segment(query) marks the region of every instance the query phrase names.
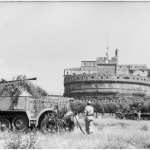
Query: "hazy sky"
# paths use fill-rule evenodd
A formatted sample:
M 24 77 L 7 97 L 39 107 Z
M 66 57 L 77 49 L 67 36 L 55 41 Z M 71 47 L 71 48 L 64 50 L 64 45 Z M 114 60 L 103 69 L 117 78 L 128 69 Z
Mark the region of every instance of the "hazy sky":
M 0 79 L 3 78 L 9 80 L 18 74 L 25 74 L 28 78 L 37 77 L 37 81 L 32 82 L 47 90 L 50 93 L 64 93 L 63 78 L 63 71 L 67 68 L 80 67 L 81 61 L 90 60 L 96 60 L 96 57 L 105 56 L 107 44 L 107 30 L 108 28 L 109 46 L 109 56 L 115 56 L 114 52 L 117 47 L 119 50 L 119 64 L 146 64 L 150 69 L 150 2 L 0 2 Z

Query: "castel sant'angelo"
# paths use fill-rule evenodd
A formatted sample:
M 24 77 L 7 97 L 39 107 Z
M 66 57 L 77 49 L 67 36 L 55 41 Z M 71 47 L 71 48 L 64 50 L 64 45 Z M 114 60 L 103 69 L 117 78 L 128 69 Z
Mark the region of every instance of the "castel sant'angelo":
M 111 102 L 120 103 L 120 101 L 123 103 L 127 103 L 133 101 L 138 101 L 136 100 L 145 101 L 150 100 L 150 85 L 149 70 L 145 64 L 133 65 L 132 64 L 120 65 L 118 63 L 118 51 L 116 48 L 115 55 L 115 56 L 110 59 L 109 60 L 108 53 L 106 53 L 106 57 L 100 57 L 95 61 L 82 61 L 81 63 L 81 67 L 79 68 L 64 69 L 64 96 L 68 97 L 72 97 L 82 102 L 86 102 L 90 99 L 93 102 L 100 102 L 107 103 Z

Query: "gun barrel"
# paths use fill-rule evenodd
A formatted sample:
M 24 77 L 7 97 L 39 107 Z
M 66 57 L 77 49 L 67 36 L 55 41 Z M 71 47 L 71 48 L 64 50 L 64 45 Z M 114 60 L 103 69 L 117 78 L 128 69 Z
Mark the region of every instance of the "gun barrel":
M 36 80 L 38 78 L 34 77 L 36 78 L 30 78 L 25 80 Z
M 11 81 L 4 81 L 1 83 L 7 83 L 16 82 L 23 81 L 21 80 L 13 80 Z M 34 77 L 36 78 L 31 78 L 23 80 L 24 81 L 32 80 L 36 80 L 38 78 Z

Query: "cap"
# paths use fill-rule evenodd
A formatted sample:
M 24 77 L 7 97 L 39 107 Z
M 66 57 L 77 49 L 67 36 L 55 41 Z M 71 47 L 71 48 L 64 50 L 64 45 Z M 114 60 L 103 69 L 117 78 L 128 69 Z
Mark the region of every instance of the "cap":
M 91 101 L 90 100 L 86 103 L 91 104 Z

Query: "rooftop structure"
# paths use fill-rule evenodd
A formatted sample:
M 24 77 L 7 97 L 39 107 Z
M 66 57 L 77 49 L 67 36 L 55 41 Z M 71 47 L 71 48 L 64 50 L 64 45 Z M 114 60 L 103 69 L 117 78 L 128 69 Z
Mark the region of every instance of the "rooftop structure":
M 147 67 L 145 64 L 133 65 L 118 65 L 118 57 L 116 52 L 116 56 L 110 59 L 107 57 L 99 57 L 95 60 L 97 61 L 81 61 L 81 67 L 79 68 L 75 68 L 65 69 L 64 72 L 64 76 L 72 75 L 87 74 L 99 73 L 102 74 L 126 74 L 131 75 L 146 76 L 144 77 L 148 76 L 148 72 Z

